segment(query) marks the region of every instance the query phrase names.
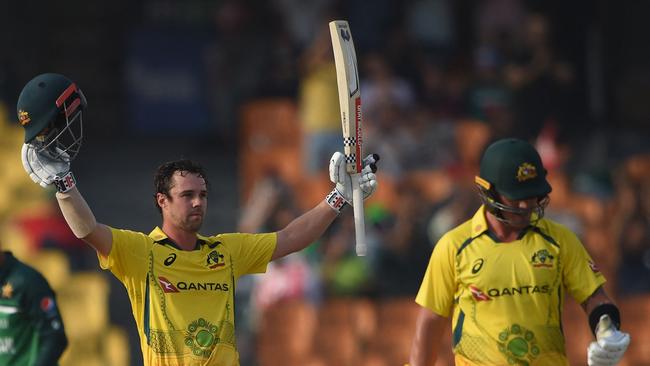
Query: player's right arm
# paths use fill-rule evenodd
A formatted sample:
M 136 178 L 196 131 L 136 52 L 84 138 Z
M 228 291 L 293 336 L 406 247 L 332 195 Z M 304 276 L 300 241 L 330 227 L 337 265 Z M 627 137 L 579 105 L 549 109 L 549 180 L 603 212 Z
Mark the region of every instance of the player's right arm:
M 74 187 L 65 193 L 57 192 L 56 197 L 63 215 L 65 219 L 75 236 L 83 240 L 91 246 L 104 257 L 108 256 L 112 247 L 112 233 L 109 227 L 96 221 L 95 217 L 85 200 L 76 187 Z
M 75 236 L 83 240 L 93 247 L 96 251 L 104 256 L 108 256 L 112 247 L 112 234 L 108 226 L 97 222 L 94 215 L 85 200 L 76 187 L 76 182 L 70 170 L 70 161 L 63 158 L 52 158 L 52 153 L 39 148 L 33 144 L 23 144 L 21 155 L 23 166 L 32 180 L 45 188 L 53 185 L 57 190 L 56 197 L 64 217 Z M 61 153 L 63 157 L 68 156 Z
M 415 332 L 412 343 L 410 359 L 410 366 L 427 366 L 435 363 L 438 345 L 449 322 L 449 318 L 453 310 L 456 285 L 455 264 L 456 247 L 450 235 L 444 235 L 435 246 L 415 301 L 421 308 L 418 315 Z
M 410 366 L 424 366 L 433 365 L 436 359 L 437 354 L 437 350 L 434 346 L 442 337 L 447 325 L 448 319 L 435 313 L 426 307 L 421 307 L 417 318 L 414 338 L 413 338 L 409 363 Z

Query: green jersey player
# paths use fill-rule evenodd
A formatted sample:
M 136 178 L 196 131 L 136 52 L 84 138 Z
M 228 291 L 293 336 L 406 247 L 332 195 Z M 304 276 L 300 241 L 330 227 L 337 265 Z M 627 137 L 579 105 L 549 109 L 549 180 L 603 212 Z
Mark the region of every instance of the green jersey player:
M 18 365 L 37 366 L 56 365 L 57 361 L 67 346 L 67 340 L 60 315 L 57 307 L 54 293 L 43 276 L 34 269 L 15 258 L 11 252 L 0 252 L 0 365 Z

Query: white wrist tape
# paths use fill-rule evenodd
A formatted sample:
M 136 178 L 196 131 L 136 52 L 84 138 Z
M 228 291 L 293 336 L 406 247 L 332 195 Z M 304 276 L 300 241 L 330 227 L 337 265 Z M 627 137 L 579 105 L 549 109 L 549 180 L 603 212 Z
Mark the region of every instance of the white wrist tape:
M 56 195 L 61 211 L 68 225 L 77 238 L 83 239 L 93 232 L 97 224 L 95 217 L 86 202 L 77 189 L 70 189 L 66 192 L 57 192 Z
M 335 189 L 334 189 L 326 196 L 325 200 L 328 204 L 333 209 L 338 213 L 340 213 L 348 204 L 344 197 Z

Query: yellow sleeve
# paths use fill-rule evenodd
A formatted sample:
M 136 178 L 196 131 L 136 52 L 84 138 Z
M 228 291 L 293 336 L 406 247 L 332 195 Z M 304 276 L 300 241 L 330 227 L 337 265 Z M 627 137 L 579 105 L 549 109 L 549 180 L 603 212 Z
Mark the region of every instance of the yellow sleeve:
M 139 277 L 145 277 L 148 266 L 148 257 L 147 259 L 150 238 L 143 233 L 126 230 L 122 230 L 111 228 L 112 236 L 112 247 L 109 255 L 105 257 L 98 253 L 100 267 L 105 270 L 109 270 L 123 283 L 130 278 Z
M 276 247 L 277 239 L 277 233 L 252 234 L 235 233 L 233 234 L 224 234 L 220 235 L 220 240 L 229 247 L 230 252 L 233 256 L 232 260 L 235 268 L 235 275 L 237 278 L 245 274 L 262 273 L 266 271 L 267 266 Z
M 599 287 L 606 282 L 606 280 L 595 264 L 585 248 L 577 237 L 567 229 L 566 240 L 561 245 L 561 250 L 563 250 L 564 265 L 563 269 L 564 285 L 570 295 L 579 303 L 584 302 Z
M 452 311 L 454 302 L 454 297 L 456 290 L 455 259 L 455 248 L 448 236 L 444 235 L 439 241 L 434 248 L 425 275 L 418 293 L 416 297 L 416 303 L 431 310 L 441 316 L 449 317 Z

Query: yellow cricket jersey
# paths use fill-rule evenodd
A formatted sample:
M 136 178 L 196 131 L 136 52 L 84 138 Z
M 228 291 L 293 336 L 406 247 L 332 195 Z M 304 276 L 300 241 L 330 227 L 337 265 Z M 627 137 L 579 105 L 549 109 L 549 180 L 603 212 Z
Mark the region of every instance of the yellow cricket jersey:
M 108 269 L 125 285 L 131 302 L 133 314 L 139 331 L 144 362 L 148 366 L 224 366 L 239 365 L 239 357 L 235 343 L 234 324 L 234 301 L 235 285 L 238 278 L 245 274 L 265 272 L 276 245 L 276 234 L 224 234 L 208 237 L 197 235 L 197 248 L 192 251 L 184 251 L 177 248 L 161 229 L 156 228 L 149 234 L 111 228 L 114 243 L 108 257 L 99 256 L 100 264 L 103 269 Z
M 567 365 L 561 319 L 565 291 L 580 303 L 584 302 L 605 280 L 576 236 L 565 227 L 548 219 L 543 219 L 527 230 L 515 242 L 501 243 L 488 231 L 484 207 L 481 207 L 472 219 L 460 225 L 443 236 L 434 249 L 424 278 L 416 299 L 417 303 L 444 317 L 452 316 L 452 342 L 457 365 Z

